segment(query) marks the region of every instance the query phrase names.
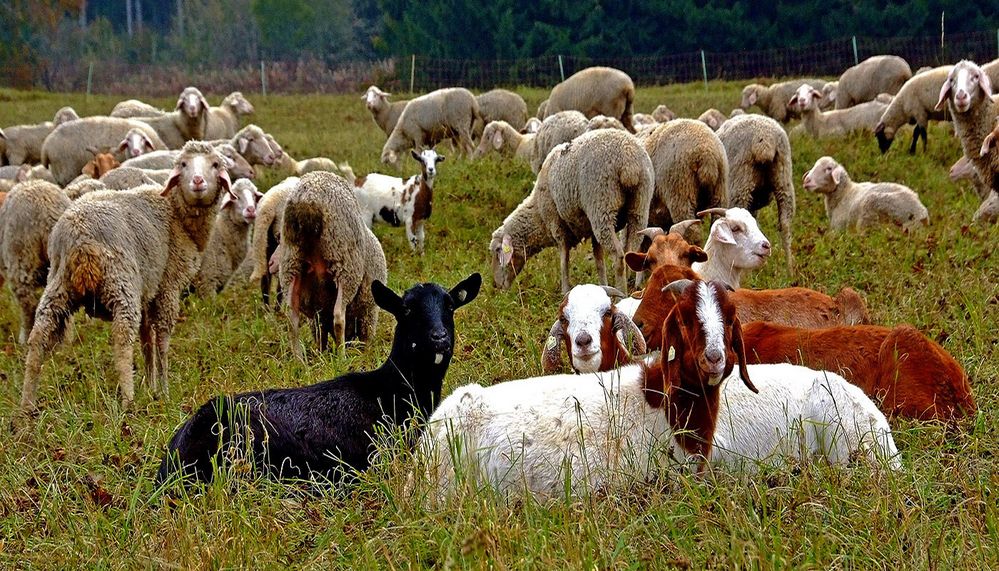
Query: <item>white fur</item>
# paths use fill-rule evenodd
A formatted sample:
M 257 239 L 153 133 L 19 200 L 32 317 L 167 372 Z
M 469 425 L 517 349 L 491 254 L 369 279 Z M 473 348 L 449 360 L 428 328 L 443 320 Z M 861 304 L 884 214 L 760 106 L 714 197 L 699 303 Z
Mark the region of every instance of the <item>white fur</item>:
M 704 249 L 708 256 L 707 262 L 695 262 L 691 268 L 706 281 L 719 281 L 735 289 L 741 287 L 741 278 L 744 272 L 762 267 L 771 253 L 771 244 L 762 232 L 753 216 L 744 208 L 728 208 L 725 216 L 715 221 Z
M 258 200 L 263 196 L 252 182 L 246 179 L 241 179 L 233 183 L 232 188 L 232 194 L 226 193 L 223 197 L 220 208 L 221 211 L 227 207 L 234 208 L 240 213 L 246 223 L 252 224 L 256 216 L 256 205 Z
M 591 284 L 576 285 L 569 293 L 563 314 L 569 322 L 566 331 L 571 347 L 571 358 L 575 370 L 580 373 L 593 373 L 597 371 L 602 360 L 601 339 L 604 315 L 610 311 L 612 303 L 608 294 L 599 286 Z M 585 339 L 588 334 L 589 342 L 582 346 L 578 341 Z
M 707 282 L 698 282 L 696 311 L 698 319 L 702 326 L 705 342 L 705 355 L 711 355 L 720 356 L 720 361 L 708 364 L 712 367 L 712 374 L 709 378 L 709 383 L 716 386 L 720 381 L 725 368 L 725 350 L 724 325 L 720 307 L 713 288 L 709 286 Z
M 126 158 L 133 158 L 155 150 L 155 146 L 148 136 L 139 129 L 134 128 L 129 130 L 124 138 L 119 144 L 119 151 L 124 152 Z

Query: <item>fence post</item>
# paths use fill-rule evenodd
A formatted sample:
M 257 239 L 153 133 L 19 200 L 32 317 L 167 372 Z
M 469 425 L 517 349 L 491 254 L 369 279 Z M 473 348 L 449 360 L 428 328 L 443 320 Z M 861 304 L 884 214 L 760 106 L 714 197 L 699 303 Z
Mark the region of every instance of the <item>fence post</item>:
M 558 55 L 558 62 L 559 64 L 561 81 L 565 82 L 565 78 L 563 64 L 563 60 L 562 55 Z
M 997 42 L 997 57 L 999 57 L 999 29 L 998 27 L 996 32 Z
M 855 65 L 859 64 L 859 62 L 857 40 L 855 34 L 852 38 L 852 43 L 853 53 L 855 61 Z
M 703 78 L 705 89 L 709 88 L 708 87 L 708 83 L 706 65 L 706 59 L 705 52 L 702 48 L 701 52 L 701 56 L 702 68 Z
M 87 88 L 86 97 L 89 102 L 91 94 L 92 86 L 92 79 L 93 75 L 94 65 L 93 60 L 89 65 L 88 75 L 87 80 Z
M 266 97 L 267 93 L 266 84 L 265 63 L 262 59 L 260 62 L 260 76 L 261 84 L 262 96 Z
M 415 54 L 411 54 L 411 67 L 410 82 L 409 91 L 411 94 L 416 92 L 414 91 L 415 73 Z

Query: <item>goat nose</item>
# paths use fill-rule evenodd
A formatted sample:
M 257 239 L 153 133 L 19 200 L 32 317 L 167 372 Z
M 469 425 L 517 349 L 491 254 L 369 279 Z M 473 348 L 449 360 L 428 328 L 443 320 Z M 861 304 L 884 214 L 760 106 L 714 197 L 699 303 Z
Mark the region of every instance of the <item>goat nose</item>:
M 575 340 L 577 345 L 581 347 L 588 347 L 592 342 L 592 336 L 587 332 L 583 332 L 576 336 Z
M 721 361 L 723 357 L 723 353 L 719 350 L 713 349 L 714 350 L 709 350 L 705 353 L 705 357 L 709 364 L 717 364 Z

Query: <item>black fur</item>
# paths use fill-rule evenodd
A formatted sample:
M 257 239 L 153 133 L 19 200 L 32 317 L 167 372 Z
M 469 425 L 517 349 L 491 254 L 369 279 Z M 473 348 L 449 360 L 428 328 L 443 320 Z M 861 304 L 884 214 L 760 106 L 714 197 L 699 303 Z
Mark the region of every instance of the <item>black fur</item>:
M 310 386 L 288 389 L 273 389 L 217 398 L 202 405 L 172 438 L 157 475 L 158 484 L 166 483 L 178 471 L 188 478 L 211 481 L 213 460 L 224 466 L 232 452 L 252 451 L 254 470 L 282 479 L 318 477 L 337 481 L 353 470 L 365 470 L 375 446 L 372 438 L 379 423 L 402 425 L 415 415 L 429 417 L 439 401 L 444 377 L 453 353 L 454 339 L 453 311 L 475 299 L 481 285 L 480 274 L 472 274 L 449 292 L 433 283 L 415 285 L 400 297 L 376 280 L 371 286 L 377 305 L 393 314 L 397 321 L 391 352 L 386 362 L 375 371 L 351 373 Z M 442 363 L 434 364 L 436 354 L 443 354 Z

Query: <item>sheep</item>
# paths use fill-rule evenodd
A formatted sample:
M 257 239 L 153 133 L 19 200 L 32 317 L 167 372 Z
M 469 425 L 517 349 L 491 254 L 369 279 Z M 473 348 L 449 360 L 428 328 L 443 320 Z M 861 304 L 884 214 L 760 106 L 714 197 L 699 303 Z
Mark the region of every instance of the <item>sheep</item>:
M 55 180 L 48 169 L 40 165 L 21 164 L 17 166 L 9 165 L 0 167 L 0 180 L 11 183 L 11 185 L 28 180 L 43 180 L 55 184 Z
M 494 89 L 476 97 L 481 115 L 481 122 L 478 122 L 473 130 L 475 137 L 479 138 L 485 125 L 493 121 L 505 121 L 518 131 L 524 128 L 528 117 L 528 112 L 526 103 L 520 95 L 504 89 Z
M 352 170 L 345 168 L 347 181 L 353 189 L 355 197 L 360 207 L 360 214 L 368 228 L 372 228 L 373 224 L 380 221 L 395 226 L 405 225 L 406 235 L 411 249 L 422 255 L 425 241 L 424 225 L 432 213 L 433 188 L 436 175 L 436 165 L 446 159 L 443 155 L 439 155 L 431 148 L 418 153 L 411 151 L 411 155 L 421 166 L 421 173 L 405 180 L 377 173 L 371 173 L 364 177 L 356 178 Z
M 584 114 L 587 118 L 602 115 L 619 119 L 626 129 L 631 132 L 635 130 L 632 121 L 632 110 L 635 94 L 634 81 L 624 72 L 610 67 L 589 67 L 574 74 L 555 86 L 551 92 L 542 119 L 562 111 L 575 110 Z
M 835 109 L 845 109 L 866 102 L 873 101 L 879 94 L 884 93 L 895 95 L 912 76 L 911 68 L 903 58 L 892 55 L 873 56 L 846 70 L 835 84 Z
M 929 120 L 946 120 L 945 114 L 935 110 L 938 94 L 953 66 L 943 66 L 915 74 L 902 86 L 877 123 L 874 130 L 882 154 L 889 150 L 899 127 L 908 123 L 915 123 L 909 154 L 914 154 L 918 139 L 922 136 L 924 152 L 927 144 L 927 127 Z
M 589 123 L 584 115 L 577 111 L 565 111 L 558 113 L 552 114 L 545 118 L 534 139 L 534 148 L 533 155 L 530 160 L 532 171 L 537 175 L 541 167 L 552 148 L 559 144 L 571 141 L 586 131 Z
M 146 129 L 138 127 L 134 127 L 129 130 L 117 145 L 118 154 L 123 156 L 125 161 L 135 159 L 151 153 L 164 153 L 168 152 L 172 153 L 169 163 L 157 168 L 171 168 L 173 159 L 177 153 L 176 151 L 157 151 L 152 139 L 150 138 Z M 136 165 L 126 165 L 129 166 L 138 166 Z
M 771 243 L 761 231 L 755 219 L 747 210 L 741 208 L 715 209 L 698 212 L 698 216 L 715 215 L 720 217 L 711 225 L 709 237 L 704 247 L 708 260 L 703 262 L 694 262 L 691 267 L 704 279 L 711 281 L 718 281 L 733 289 L 741 288 L 741 277 L 746 271 L 761 268 L 771 253 Z
M 794 275 L 794 260 L 791 248 L 792 240 L 792 225 L 796 207 L 792 162 L 791 146 L 787 135 L 778 122 L 768 117 L 754 114 L 734 117 L 724 123 L 717 134 L 725 149 L 729 168 L 728 177 L 728 206 L 747 209 L 753 217 L 773 200 L 776 204 L 778 227 L 789 274 Z
M 168 151 L 152 151 L 123 161 L 120 166 L 151 170 L 157 170 L 170 169 L 175 159 L 181 151 Z M 252 165 L 240 154 L 230 142 L 214 141 L 210 143 L 225 156 L 231 162 L 228 168 L 231 179 L 247 178 L 251 179 L 255 178 L 255 172 Z
M 230 140 L 213 140 L 212 144 L 230 143 L 246 160 L 251 165 L 273 166 L 283 152 L 279 146 L 275 148 L 270 142 L 274 139 L 268 136 L 260 127 L 252 124 L 240 129 Z
M 155 394 L 167 396 L 168 354 L 171 333 L 179 314 L 180 294 L 197 272 L 201 253 L 207 245 L 222 195 L 231 191 L 224 158 L 204 142 L 190 141 L 185 146 L 165 187 L 149 185 L 127 192 L 93 191 L 69 207 L 54 225 L 47 247 L 51 262 L 47 285 L 39 303 L 29 338 L 21 400 L 21 412 L 34 410 L 43 359 L 65 335 L 67 320 L 77 308 L 83 307 L 90 315 L 112 321 L 111 334 L 114 366 L 117 372 L 123 405 L 128 406 L 134 401 L 133 366 L 133 342 L 140 337 L 148 384 Z
M 523 491 L 543 499 L 565 494 L 580 496 L 600 490 L 610 490 L 635 480 L 646 481 L 663 467 L 695 467 L 702 472 L 711 454 L 716 422 L 721 404 L 721 382 L 738 367 L 730 382 L 739 377 L 749 391 L 757 391 L 746 365 L 740 324 L 722 286 L 700 282 L 687 291 L 666 324 L 674 347 L 650 365 L 637 364 L 594 376 L 557 375 L 508 381 L 487 387 L 472 383 L 458 388 L 433 412 L 417 447 L 419 465 L 442 497 L 455 490 L 463 476 L 473 489 L 486 483 L 505 495 Z
M 806 83 L 818 90 L 822 90 L 826 82 L 818 79 L 799 79 L 766 86 L 758 84 L 750 84 L 743 88 L 740 106 L 745 111 L 755 105 L 761 109 L 765 115 L 785 124 L 795 117 L 794 113 L 788 109 L 786 104 L 801 85 Z
M 563 298 L 557 318 L 549 332 L 542 355 L 542 368 L 545 375 L 561 371 L 563 349 L 569 356 L 572 369 L 579 374 L 591 373 L 608 370 L 632 362 L 632 357 L 646 353 L 646 345 L 640 331 L 626 314 L 616 309 L 610 296 L 624 297 L 622 293 L 614 288 L 586 284 L 576 286 Z
M 834 230 L 853 228 L 857 230 L 884 222 L 900 225 L 906 231 L 914 230 L 918 225 L 928 225 L 928 213 L 916 193 L 909 188 L 895 183 L 856 183 L 851 180 L 844 167 L 828 155 L 817 160 L 814 166 L 803 177 L 803 189 L 822 194 L 830 221 L 830 228 Z
M 42 164 L 48 168 L 58 184 L 65 185 L 75 178 L 89 159 L 87 147 L 108 148 L 117 148 L 131 129 L 139 129 L 152 143 L 155 151 L 167 148 L 154 130 L 143 122 L 137 120 L 106 117 L 87 117 L 65 123 L 55 128 L 42 145 Z
M 542 121 L 536 117 L 529 117 L 526 122 L 524 126 L 520 131 L 521 134 L 536 134 L 542 125 Z
M 374 332 L 377 324 L 377 310 L 371 296 L 370 284 L 376 280 L 385 281 L 387 276 L 386 261 L 380 243 L 362 219 L 353 191 L 343 178 L 333 173 L 318 171 L 303 175 L 285 205 L 280 245 L 281 251 L 279 275 L 282 289 L 288 293 L 285 303 L 289 310 L 292 353 L 300 360 L 304 359 L 299 337 L 299 325 L 302 318 L 314 323 L 314 335 L 320 350 L 327 349 L 328 337 L 332 331 L 334 345 L 338 350 L 344 348 L 347 340 L 355 338 L 365 343 Z
M 837 96 L 838 84 L 838 80 L 836 81 L 827 82 L 823 87 L 821 91 L 822 98 L 819 101 L 819 108 L 822 110 L 827 110 L 830 108 L 835 108 L 835 104 Z
M 192 117 L 186 111 L 176 110 L 157 117 L 141 117 L 134 119 L 143 122 L 152 127 L 166 146 L 171 149 L 180 149 L 186 141 L 195 139 L 200 140 L 205 138 L 207 119 L 207 107 L 199 106 L 201 113 Z M 178 107 L 187 107 L 184 103 L 178 102 Z
M 480 158 L 491 150 L 526 161 L 530 161 L 534 153 L 536 137 L 535 133 L 521 134 L 508 123 L 504 121 L 493 121 L 485 126 L 481 139 L 472 156 L 473 159 Z
M 676 222 L 693 218 L 699 210 L 727 206 L 728 162 L 725 149 L 717 135 L 706 125 L 699 121 L 687 119 L 677 119 L 659 126 L 645 137 L 644 144 L 655 170 L 655 193 L 648 219 L 653 225 L 667 227 Z
M 299 160 L 295 160 L 278 145 L 276 149 L 280 149 L 280 155 L 276 158 L 274 167 L 280 169 L 288 176 L 301 176 L 309 172 L 317 171 L 336 172 L 340 172 L 333 160 L 325 157 L 317 157 Z M 273 138 L 267 135 L 268 144 Z M 272 151 L 274 150 L 274 146 L 272 146 Z
M 787 103 L 789 107 L 799 113 L 802 119 L 801 128 L 810 135 L 817 138 L 843 136 L 856 131 L 865 131 L 872 132 L 890 103 L 877 100 L 867 101 L 847 108 L 822 112 L 819 107 L 823 94 L 805 83 L 795 93 Z
M 569 253 L 572 246 L 587 238 L 592 238 L 594 258 L 601 284 L 607 285 L 604 251 L 609 250 L 612 256 L 617 287 L 624 290 L 626 286 L 624 252 L 638 247 L 638 231 L 646 226 L 649 207 L 654 189 L 652 163 L 636 139 L 624 131 L 604 129 L 585 133 L 571 142 L 556 146 L 545 161 L 532 192 L 492 235 L 490 246 L 495 286 L 502 289 L 508 288 L 528 257 L 548 246 L 557 245 L 560 249 L 561 288 L 563 293 L 569 292 Z M 615 232 L 625 227 L 625 240 L 623 244 Z
M 633 126 L 635 126 L 636 132 L 643 127 L 654 126 L 659 123 L 651 114 L 641 113 L 635 113 L 632 117 Z
M 45 139 L 58 126 L 80 118 L 72 107 L 62 107 L 55 115 L 52 121 L 48 121 L 33 125 L 19 125 L 5 128 L 3 151 L 0 155 L 0 164 L 18 165 L 25 164 L 37 164 L 41 162 L 42 155 L 41 150 Z
M 270 302 L 271 278 L 272 273 L 268 266 L 268 262 L 277 249 L 280 242 L 284 211 L 288 198 L 299 182 L 299 177 L 288 177 L 268 190 L 257 204 L 256 215 L 250 249 L 250 257 L 252 261 L 253 269 L 249 281 L 259 281 L 264 305 L 268 306 Z M 281 292 L 278 291 L 278 305 L 281 301 Z
M 72 182 L 63 189 L 64 193 L 69 199 L 74 201 L 88 193 L 100 190 L 114 190 L 108 188 L 108 186 L 99 180 L 88 177 L 82 177 Z
M 132 167 L 119 167 L 103 175 L 99 180 L 107 189 L 114 190 L 128 190 L 142 186 L 155 185 L 164 185 L 168 179 L 172 176 L 172 169 L 161 169 L 157 170 L 147 169 L 140 169 Z
M 718 110 L 714 108 L 709 108 L 698 117 L 698 120 L 709 126 L 712 130 L 717 132 L 721 126 L 725 123 L 728 117 Z
M 132 99 L 118 102 L 110 112 L 110 117 L 123 118 L 157 117 L 166 114 L 166 111 L 144 102 L 136 99 Z
M 383 163 L 399 166 L 399 153 L 414 148 L 418 151 L 424 148 L 431 148 L 445 138 L 451 138 L 461 152 L 468 156 L 475 150 L 472 141 L 472 128 L 475 121 L 481 119 L 478 103 L 470 91 L 462 88 L 444 88 L 413 99 L 407 104 L 394 128 L 383 147 L 381 157 Z
M 254 113 L 254 106 L 238 91 L 234 91 L 225 97 L 219 107 L 209 107 L 207 114 L 207 123 L 205 127 L 204 140 L 228 139 L 235 137 L 240 127 L 240 117 Z
M 962 60 L 952 68 L 941 88 L 938 101 L 935 108 L 939 110 L 948 106 L 956 134 L 961 143 L 964 153 L 974 167 L 983 187 L 990 189 L 993 194 L 999 192 L 999 153 L 989 152 L 995 137 L 993 134 L 999 114 L 999 105 L 992 98 L 992 87 L 990 78 L 974 62 Z M 982 218 L 981 209 L 975 218 L 976 222 Z
M 960 364 L 939 345 L 908 325 L 890 328 L 871 325 L 855 326 L 839 326 L 820 329 L 804 329 L 771 323 L 755 322 L 742 327 L 748 363 L 776 363 L 791 362 L 809 367 L 836 372 L 861 389 L 890 417 L 948 420 L 974 414 L 976 409 L 968 379 Z
M 369 467 L 380 430 L 409 426 L 411 419 L 427 418 L 440 400 L 442 385 L 455 349 L 454 312 L 477 298 L 482 277 L 474 273 L 448 291 L 434 283 L 418 283 L 400 296 L 377 280 L 371 283 L 371 295 L 378 306 L 392 314 L 397 321 L 390 354 L 381 367 L 373 371 L 349 373 L 328 381 L 299 388 L 262 390 L 208 400 L 180 427 L 170 441 L 156 478 L 160 487 L 177 475 L 189 481 L 211 482 L 214 473 L 213 464 L 221 466 L 242 449 L 252 451 L 253 467 L 259 472 L 282 479 L 314 479 L 337 482 Z
M 677 115 L 665 105 L 659 104 L 653 111 L 651 115 L 658 123 L 665 123 L 677 118 Z
M 547 108 L 549 101 L 547 98 L 538 105 L 536 113 L 536 118 L 543 121 L 547 116 Z
M 42 180 L 29 180 L 15 185 L 9 193 L 4 204 L 0 209 L 0 272 L 14 296 L 21 310 L 20 330 L 18 337 L 19 343 L 25 344 L 34 323 L 35 312 L 39 299 L 38 290 L 45 286 L 50 257 L 47 246 L 50 233 L 57 220 L 70 205 L 70 200 L 57 185 Z
M 227 193 L 223 198 L 210 239 L 202 257 L 200 268 L 193 279 L 191 287 L 196 294 L 202 297 L 210 296 L 222 291 L 231 276 L 243 261 L 247 253 L 249 230 L 255 219 L 257 201 L 263 196 L 252 182 L 246 179 L 234 181 L 232 188 L 235 199 Z
M 370 111 L 375 122 L 387 137 L 391 134 L 409 100 L 404 100 L 389 102 L 388 98 L 391 94 L 383 91 L 376 86 L 373 85 L 368 87 L 367 92 L 360 97 L 365 101 L 366 108 Z

